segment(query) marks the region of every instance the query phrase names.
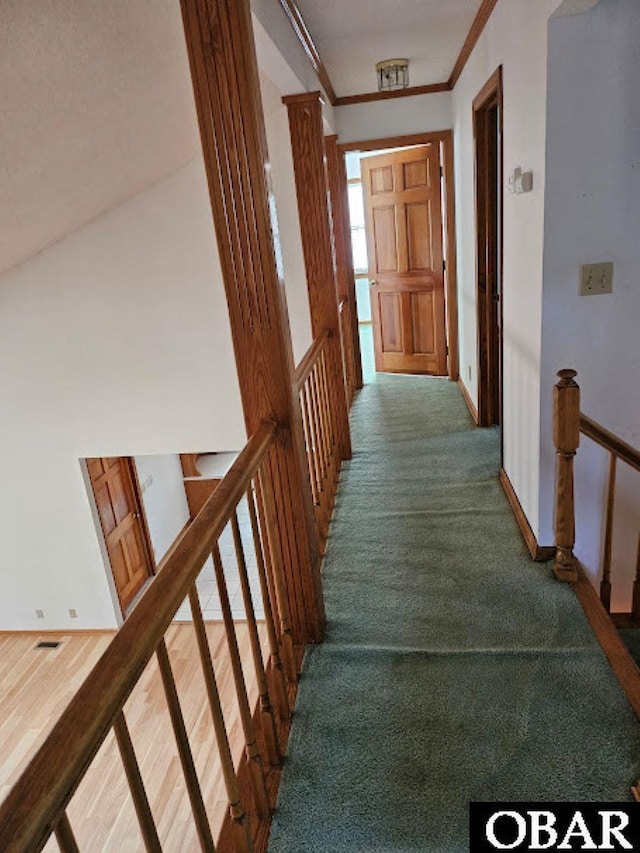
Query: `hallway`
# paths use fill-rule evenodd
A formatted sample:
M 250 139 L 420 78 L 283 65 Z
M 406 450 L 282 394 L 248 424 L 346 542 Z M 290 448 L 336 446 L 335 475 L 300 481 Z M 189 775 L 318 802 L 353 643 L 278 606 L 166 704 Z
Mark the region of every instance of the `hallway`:
M 312 851 L 466 851 L 469 802 L 473 800 L 628 800 L 640 767 L 640 741 L 637 723 L 570 587 L 554 582 L 549 565 L 531 563 L 498 480 L 499 453 L 497 432 L 474 428 L 457 386 L 444 379 L 369 374 L 352 410 L 353 461 L 344 464 L 324 566 L 324 587 L 328 621 L 326 642 L 307 651 L 269 849 L 277 853 Z

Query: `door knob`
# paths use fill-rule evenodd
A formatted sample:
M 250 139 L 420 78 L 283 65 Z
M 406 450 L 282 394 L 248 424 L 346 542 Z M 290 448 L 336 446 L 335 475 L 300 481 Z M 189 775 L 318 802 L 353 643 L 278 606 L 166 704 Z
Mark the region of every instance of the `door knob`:
M 372 287 L 376 285 L 377 284 L 377 280 L 370 280 L 370 286 Z

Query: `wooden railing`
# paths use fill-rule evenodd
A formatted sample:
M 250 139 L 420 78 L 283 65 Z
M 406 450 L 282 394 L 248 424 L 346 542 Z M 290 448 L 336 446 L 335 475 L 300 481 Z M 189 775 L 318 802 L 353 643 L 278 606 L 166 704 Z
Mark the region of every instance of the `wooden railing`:
M 558 461 L 556 508 L 556 556 L 554 564 L 554 571 L 558 579 L 575 583 L 577 579 L 577 565 L 573 550 L 575 543 L 575 516 L 573 478 L 573 461 L 582 435 L 595 442 L 609 454 L 609 470 L 605 510 L 604 541 L 600 590 L 600 598 L 606 610 L 610 613 L 611 603 L 611 575 L 617 468 L 619 461 L 640 472 L 640 452 L 607 430 L 580 411 L 580 390 L 575 380 L 577 373 L 573 370 L 561 370 L 558 374 L 559 380 L 554 390 L 554 440 Z M 639 535 L 633 596 L 632 615 L 640 621 L 640 539 Z
M 154 655 L 161 678 L 195 830 L 202 850 L 214 851 L 214 841 L 164 635 L 181 603 L 188 597 L 229 810 L 231 847 L 239 852 L 253 849 L 248 816 L 264 822 L 269 819 L 271 807 L 265 779 L 268 768 L 280 766 L 284 745 L 278 735 L 291 712 L 286 683 L 294 684 L 297 677 L 279 537 L 269 474 L 270 452 L 275 450 L 276 425 L 264 422 L 177 544 L 162 570 L 158 573 L 0 807 L 0 851 L 40 851 L 53 833 L 62 852 L 78 850 L 66 807 L 106 738 L 113 729 L 137 817 L 141 840 L 147 850 L 161 850 L 161 844 L 123 707 Z M 245 751 L 242 779 L 248 778 L 249 796 L 243 795 L 232 753 L 196 585 L 198 576 L 210 556 L 220 601 Z M 257 710 L 250 705 L 238 642 L 218 539 L 230 523 L 259 698 Z M 246 500 L 250 522 L 249 539 L 255 554 L 268 640 L 268 662 L 264 663 L 242 536 L 238 521 L 238 505 Z M 314 375 L 314 387 L 323 385 L 321 351 L 306 375 Z
M 308 466 L 312 494 L 322 551 L 326 541 L 336 493 L 341 461 L 339 454 L 334 394 L 329 378 L 327 345 L 330 335 L 325 332 L 310 348 L 296 370 L 295 377 L 299 393 Z

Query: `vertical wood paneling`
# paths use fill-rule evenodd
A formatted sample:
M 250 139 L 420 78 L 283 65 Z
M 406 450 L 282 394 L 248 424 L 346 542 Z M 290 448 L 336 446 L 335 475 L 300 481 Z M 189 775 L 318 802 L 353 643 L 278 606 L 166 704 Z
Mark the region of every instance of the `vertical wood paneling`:
M 324 631 L 324 616 L 319 569 L 318 540 L 307 476 L 300 407 L 293 381 L 293 360 L 286 300 L 276 267 L 272 210 L 266 165 L 268 157 L 249 0 L 181 0 L 182 12 L 215 227 L 226 294 L 247 432 L 252 435 L 264 419 L 277 422 L 280 431 L 273 454 L 278 462 L 270 468 L 280 483 L 274 483 L 278 519 L 288 518 L 290 523 L 281 530 L 283 567 L 293 621 L 294 640 L 299 643 L 320 641 Z
M 324 141 L 321 97 L 319 91 L 283 98 L 288 110 L 300 225 L 309 296 L 312 331 L 315 340 L 327 331 L 330 336 L 328 351 L 332 409 L 340 443 L 341 459 L 348 459 L 352 456 L 338 311 L 338 303 L 334 273 L 330 215 L 324 157 Z

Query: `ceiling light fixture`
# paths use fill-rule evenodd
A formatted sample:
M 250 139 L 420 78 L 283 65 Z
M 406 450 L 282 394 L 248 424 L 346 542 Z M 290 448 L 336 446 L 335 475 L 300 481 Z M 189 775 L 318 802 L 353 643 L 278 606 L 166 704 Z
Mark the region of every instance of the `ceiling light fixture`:
M 407 59 L 389 59 L 377 63 L 376 68 L 378 79 L 378 87 L 379 91 L 391 91 L 408 87 L 409 83 L 408 68 L 409 63 Z

